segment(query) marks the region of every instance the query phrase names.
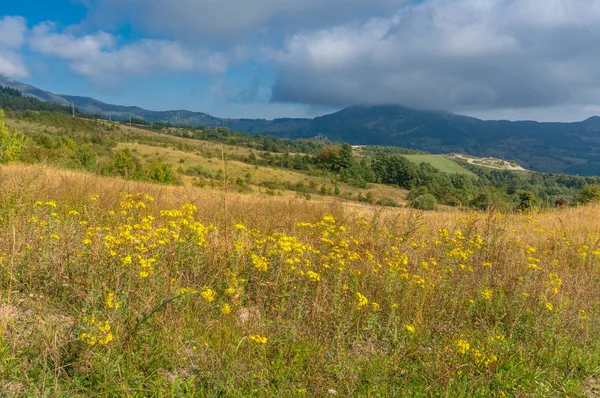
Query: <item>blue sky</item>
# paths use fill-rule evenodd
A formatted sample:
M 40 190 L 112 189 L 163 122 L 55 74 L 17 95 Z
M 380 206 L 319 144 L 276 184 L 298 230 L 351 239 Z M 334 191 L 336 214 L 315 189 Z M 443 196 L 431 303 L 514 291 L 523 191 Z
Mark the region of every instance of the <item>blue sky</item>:
M 600 113 L 600 54 L 596 49 L 600 38 L 600 2 L 596 0 L 157 0 L 64 0 L 44 1 L 22 0 L 3 3 L 0 13 L 0 74 L 58 93 L 91 96 L 110 103 L 137 105 L 151 109 L 190 109 L 224 117 L 313 117 L 353 104 L 395 103 L 419 108 L 440 109 L 491 119 L 580 120 Z

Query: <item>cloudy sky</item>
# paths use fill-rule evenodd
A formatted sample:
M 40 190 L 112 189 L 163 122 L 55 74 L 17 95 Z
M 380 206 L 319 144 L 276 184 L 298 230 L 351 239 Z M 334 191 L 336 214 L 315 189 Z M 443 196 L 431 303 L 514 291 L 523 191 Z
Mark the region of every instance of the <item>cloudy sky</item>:
M 93 96 L 106 102 L 137 105 L 151 109 L 191 109 L 225 117 L 303 117 L 327 113 L 351 104 L 395 103 L 419 108 L 440 109 L 491 119 L 580 120 L 600 113 L 600 0 L 62 0 L 44 1 L 4 1 L 0 13 L 0 74 L 59 93 Z

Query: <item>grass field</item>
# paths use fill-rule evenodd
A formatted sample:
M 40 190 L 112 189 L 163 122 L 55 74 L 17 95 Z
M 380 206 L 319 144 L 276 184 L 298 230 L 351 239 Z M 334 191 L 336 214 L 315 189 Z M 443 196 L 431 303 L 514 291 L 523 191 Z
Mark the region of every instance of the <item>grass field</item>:
M 303 182 L 307 185 L 312 183 L 316 186 L 333 186 L 330 178 L 323 176 L 310 176 L 304 173 L 288 169 L 264 166 L 256 166 L 236 160 L 227 160 L 223 162 L 221 155 L 221 149 L 225 155 L 247 155 L 247 150 L 237 147 L 217 144 L 204 141 L 196 141 L 187 139 L 186 144 L 191 146 L 195 151 L 184 151 L 170 147 L 165 148 L 135 143 L 119 143 L 117 148 L 128 148 L 140 155 L 149 159 L 156 158 L 168 162 L 175 170 L 179 167 L 201 166 L 212 173 L 216 173 L 221 169 L 232 183 L 238 178 L 243 179 L 250 173 L 253 187 L 258 187 L 260 183 L 276 181 L 281 182 L 287 181 L 292 183 Z M 342 195 L 350 194 L 356 197 L 359 193 L 371 192 L 375 200 L 382 198 L 391 198 L 399 203 L 403 203 L 407 191 L 382 184 L 370 184 L 369 189 L 362 189 L 338 182 Z M 211 157 L 197 155 L 198 151 L 204 153 L 209 153 Z M 184 180 L 191 182 L 191 178 L 183 176 Z
M 415 164 L 419 164 L 424 162 L 430 164 L 436 168 L 443 172 L 450 173 L 457 173 L 472 176 L 475 174 L 459 165 L 455 162 L 441 155 L 402 155 Z
M 600 387 L 600 286 L 600 205 L 521 214 L 469 213 L 456 210 L 422 213 L 411 210 L 248 194 L 187 186 L 163 186 L 46 167 L 17 165 L 0 166 L 0 385 L 1 396 L 100 397 L 319 397 L 324 396 L 363 397 L 437 396 L 442 397 L 594 397 Z

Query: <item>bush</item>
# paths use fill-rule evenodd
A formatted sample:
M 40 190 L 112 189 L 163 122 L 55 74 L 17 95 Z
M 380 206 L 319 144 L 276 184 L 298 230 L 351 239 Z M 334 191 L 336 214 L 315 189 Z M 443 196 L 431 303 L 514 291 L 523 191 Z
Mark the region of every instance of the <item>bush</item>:
M 24 135 L 6 127 L 4 120 L 4 112 L 0 108 L 0 163 L 8 163 L 17 160 L 25 143 L 25 139 Z
M 400 204 L 398 203 L 394 200 L 386 197 L 387 198 L 382 198 L 377 201 L 376 204 L 378 205 L 392 207 L 400 207 Z
M 559 208 L 569 207 L 568 206 L 569 204 L 567 200 L 563 198 L 560 198 L 555 201 L 554 207 Z
M 600 185 L 596 184 L 586 184 L 579 193 L 578 198 L 578 202 L 582 204 L 593 202 L 600 201 Z
M 185 174 L 192 176 L 206 177 L 207 178 L 214 179 L 215 177 L 214 173 L 200 165 L 195 165 L 197 166 L 191 166 L 186 169 Z
M 414 187 L 410 190 L 408 195 L 407 198 L 410 202 L 417 198 L 424 195 L 429 194 L 429 191 L 427 187 L 423 186 L 417 186 L 419 187 Z
M 411 201 L 411 207 L 416 209 L 423 210 L 437 210 L 437 200 L 433 195 L 429 194 L 425 194 L 418 197 Z
M 537 200 L 535 194 L 532 192 L 527 191 L 519 194 L 519 210 L 526 211 L 531 209 L 536 206 Z
M 104 167 L 104 174 L 117 175 L 137 180 L 143 180 L 145 176 L 141 163 L 131 152 L 127 147 L 125 149 L 113 152 L 109 161 Z
M 362 193 L 359 192 L 357 199 L 361 202 L 368 203 L 372 204 L 374 202 L 373 197 L 371 192 L 367 192 L 366 196 L 363 196 Z
M 149 165 L 147 169 L 147 173 L 148 177 L 151 181 L 167 184 L 174 185 L 179 183 L 179 182 L 175 174 L 172 170 L 170 164 L 163 162 L 156 162 Z

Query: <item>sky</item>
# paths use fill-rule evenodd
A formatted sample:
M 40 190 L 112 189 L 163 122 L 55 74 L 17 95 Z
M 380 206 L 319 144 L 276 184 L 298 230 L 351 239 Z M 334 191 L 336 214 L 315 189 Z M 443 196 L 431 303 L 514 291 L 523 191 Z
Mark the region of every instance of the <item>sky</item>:
M 140 106 L 152 110 L 184 109 L 237 118 L 315 117 L 355 104 L 396 104 L 423 109 L 443 110 L 488 119 L 574 121 L 600 114 L 600 0 L 52 0 L 3 1 L 0 10 L 0 74 L 56 93 L 89 96 L 111 103 Z

